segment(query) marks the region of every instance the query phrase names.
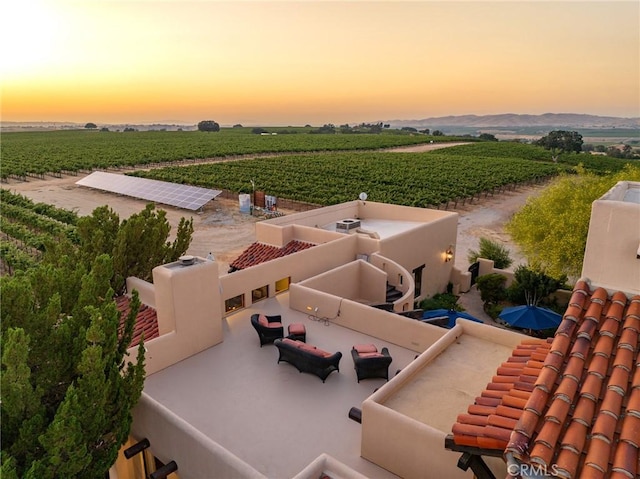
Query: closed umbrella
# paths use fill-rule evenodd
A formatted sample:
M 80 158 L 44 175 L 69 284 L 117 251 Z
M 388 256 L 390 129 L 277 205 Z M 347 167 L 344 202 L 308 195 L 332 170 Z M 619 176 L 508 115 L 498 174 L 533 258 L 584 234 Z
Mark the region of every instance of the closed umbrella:
M 561 315 L 549 309 L 536 306 L 524 305 L 504 308 L 498 317 L 500 318 L 511 326 L 525 329 L 538 330 L 550 329 L 558 327 L 562 319 Z

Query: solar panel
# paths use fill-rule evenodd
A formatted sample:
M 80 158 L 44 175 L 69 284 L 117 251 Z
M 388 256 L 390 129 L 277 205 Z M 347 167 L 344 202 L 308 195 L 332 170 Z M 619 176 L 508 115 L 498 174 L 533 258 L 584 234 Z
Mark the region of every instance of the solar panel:
M 192 186 L 161 181 L 135 177 L 97 171 L 76 182 L 79 185 L 132 197 L 145 200 L 191 210 L 197 210 L 217 196 L 221 194 L 221 190 L 215 190 Z

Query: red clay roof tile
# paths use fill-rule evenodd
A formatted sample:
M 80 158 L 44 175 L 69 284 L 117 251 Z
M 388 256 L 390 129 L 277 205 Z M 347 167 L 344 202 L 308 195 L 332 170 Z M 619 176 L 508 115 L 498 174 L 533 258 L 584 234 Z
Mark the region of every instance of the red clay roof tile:
M 472 432 L 477 435 L 474 442 L 476 447 L 491 448 L 492 440 L 507 437 L 505 430 L 512 430 L 504 453 L 514 454 L 519 460 L 553 467 L 556 475 L 567 478 L 616 477 L 637 478 L 640 441 L 640 294 L 629 301 L 624 293 L 617 292 L 610 296 L 603 287 L 591 292 L 586 282 L 581 281 L 576 284 L 568 307 L 553 339 L 532 344 L 528 342 L 515 348 L 511 357 L 501 366 L 481 395 L 502 392 L 494 397 L 501 401 L 497 406 L 485 409 L 478 405 L 469 406 L 468 415 L 482 414 L 488 418 L 486 425 L 479 425 Z M 508 383 L 514 386 L 507 392 L 492 389 L 498 387 L 506 389 Z M 522 386 L 529 384 L 529 391 Z
M 600 304 L 604 305 L 604 304 L 608 298 L 608 295 L 607 290 L 601 287 L 594 290 L 591 295 L 590 300 L 593 303 Z
M 524 409 L 532 411 L 538 415 L 541 416 L 543 412 L 550 394 L 548 391 L 541 387 L 535 387 L 530 398 L 529 399 Z
M 556 473 L 562 477 L 573 478 L 577 469 L 581 454 L 581 453 L 571 448 L 562 447 L 556 460 Z
M 143 337 L 146 342 L 159 336 L 159 330 L 156 310 L 144 304 L 141 304 L 136 319 L 131 343 L 129 347 L 137 346 L 141 341 Z M 130 310 L 130 302 L 131 298 L 125 295 L 116 298 L 116 306 L 121 315 L 120 320 L 119 330 L 121 333 L 124 327 L 124 322 Z
M 252 266 L 297 252 L 314 246 L 314 244 L 296 240 L 292 240 L 284 246 L 280 248 L 278 247 L 257 242 L 252 244 L 242 252 L 240 256 L 230 263 L 230 267 L 235 270 L 241 270 Z
M 553 449 L 555 446 L 560 434 L 562 428 L 562 424 L 551 421 L 545 421 L 536 438 L 535 442 L 538 443 L 539 442 Z
M 640 418 L 630 414 L 625 417 L 623 422 L 622 429 L 620 433 L 620 440 L 631 444 L 636 448 L 640 447 Z
M 554 449 L 548 445 L 542 442 L 535 442 L 533 447 L 531 451 L 530 458 L 531 462 L 538 464 L 541 464 L 547 468 L 550 464 L 554 454 Z
M 598 374 L 588 373 L 582 385 L 580 391 L 580 395 L 589 398 L 593 401 L 598 401 L 602 394 L 602 390 L 604 382 L 602 376 Z
M 629 443 L 621 442 L 618 446 L 614 456 L 612 467 L 612 472 L 622 473 L 624 477 L 631 479 L 637 478 L 638 472 L 638 462 L 639 458 L 638 445 L 635 446 Z M 640 431 L 637 431 L 636 438 L 640 437 Z
M 608 470 L 608 464 L 611 453 L 611 445 L 609 441 L 602 437 L 598 436 L 593 436 L 589 444 L 587 454 L 584 462 L 587 475 L 588 474 L 594 474 L 594 471 L 588 471 L 589 467 L 591 467 L 603 473 Z
M 488 424 L 489 416 L 484 416 L 468 414 L 461 414 L 457 416 L 457 422 L 463 424 L 469 424 L 474 425 L 483 426 Z
M 590 427 L 579 421 L 572 421 L 569 425 L 563 437 L 560 442 L 562 448 L 569 449 L 577 453 L 581 453 L 583 451 L 587 437 L 587 432 Z

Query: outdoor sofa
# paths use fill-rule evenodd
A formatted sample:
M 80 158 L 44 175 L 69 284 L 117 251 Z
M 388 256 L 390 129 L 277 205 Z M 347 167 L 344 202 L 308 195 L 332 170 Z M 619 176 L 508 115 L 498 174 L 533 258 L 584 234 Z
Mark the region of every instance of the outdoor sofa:
M 288 338 L 274 340 L 274 345 L 278 348 L 279 352 L 278 362 L 283 361 L 287 362 L 295 367 L 300 372 L 305 372 L 313 374 L 317 376 L 324 382 L 331 372 L 335 371 L 339 371 L 339 363 L 342 356 L 341 352 L 330 353 L 306 343 Z

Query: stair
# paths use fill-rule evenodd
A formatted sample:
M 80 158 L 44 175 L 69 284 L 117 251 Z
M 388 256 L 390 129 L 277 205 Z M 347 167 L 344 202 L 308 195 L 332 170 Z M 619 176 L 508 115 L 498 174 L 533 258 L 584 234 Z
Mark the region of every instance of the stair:
M 395 287 L 387 283 L 386 296 L 386 302 L 388 303 L 392 303 L 397 300 L 401 298 L 403 295 L 403 293 L 395 288 Z

